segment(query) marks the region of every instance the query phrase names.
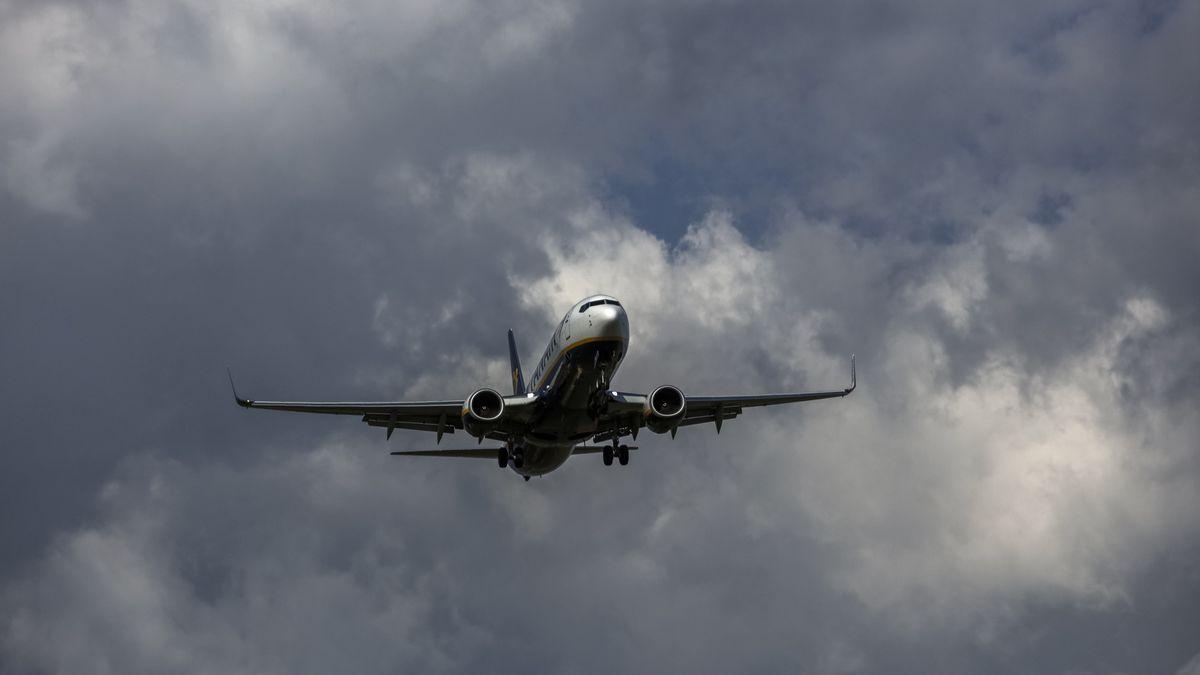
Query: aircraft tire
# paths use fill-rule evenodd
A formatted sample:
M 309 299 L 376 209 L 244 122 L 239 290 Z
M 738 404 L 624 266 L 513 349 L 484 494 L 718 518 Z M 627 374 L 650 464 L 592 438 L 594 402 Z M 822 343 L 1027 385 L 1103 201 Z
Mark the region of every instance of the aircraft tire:
M 498 464 L 501 469 L 508 467 L 509 460 L 508 451 L 502 447 L 498 452 Z
M 611 448 L 606 447 L 603 451 L 603 462 L 605 466 L 611 466 L 613 462 L 613 452 Z
M 620 465 L 624 466 L 628 464 L 629 460 L 629 451 L 627 446 L 622 445 L 618 449 L 618 458 Z

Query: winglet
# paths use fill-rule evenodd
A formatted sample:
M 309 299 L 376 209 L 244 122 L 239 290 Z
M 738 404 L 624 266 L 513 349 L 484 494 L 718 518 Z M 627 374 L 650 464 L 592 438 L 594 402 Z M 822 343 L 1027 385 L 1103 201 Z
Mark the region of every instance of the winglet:
M 253 405 L 254 401 L 247 399 L 240 398 L 237 393 L 232 375 L 231 370 L 227 368 L 227 372 L 235 400 L 238 405 L 242 407 L 248 408 Z
M 855 356 L 853 353 L 851 356 L 851 382 L 850 387 L 844 390 L 846 395 L 854 391 L 856 387 L 856 379 Z

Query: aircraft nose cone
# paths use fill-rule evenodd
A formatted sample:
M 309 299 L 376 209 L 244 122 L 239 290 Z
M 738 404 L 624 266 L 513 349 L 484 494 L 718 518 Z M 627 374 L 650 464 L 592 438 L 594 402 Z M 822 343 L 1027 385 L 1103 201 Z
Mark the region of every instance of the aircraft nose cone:
M 628 322 L 623 308 L 612 305 L 603 305 L 591 309 L 591 320 L 593 328 L 597 331 L 598 336 L 628 338 Z

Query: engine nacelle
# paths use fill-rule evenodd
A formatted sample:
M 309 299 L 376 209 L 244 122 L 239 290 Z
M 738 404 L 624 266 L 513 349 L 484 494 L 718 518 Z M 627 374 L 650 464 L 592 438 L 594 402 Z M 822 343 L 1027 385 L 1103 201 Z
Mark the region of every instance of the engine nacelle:
M 673 430 L 683 421 L 686 410 L 686 399 L 681 391 L 673 386 L 665 385 L 657 388 L 647 397 L 643 412 L 645 420 L 645 426 L 655 433 L 662 434 Z
M 505 408 L 503 397 L 493 389 L 485 388 L 473 393 L 465 400 L 462 415 L 464 429 L 471 435 L 482 438 L 498 427 Z

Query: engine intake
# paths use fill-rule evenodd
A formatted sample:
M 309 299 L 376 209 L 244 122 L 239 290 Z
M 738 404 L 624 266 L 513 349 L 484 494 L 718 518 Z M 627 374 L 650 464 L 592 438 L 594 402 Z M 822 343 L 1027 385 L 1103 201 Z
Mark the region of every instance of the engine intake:
M 484 388 L 473 393 L 465 400 L 462 416 L 464 429 L 471 435 L 482 438 L 498 427 L 505 408 L 503 397 L 495 390 Z
M 666 433 L 676 428 L 685 416 L 686 406 L 686 399 L 681 391 L 673 386 L 665 385 L 657 388 L 647 397 L 643 412 L 645 419 L 645 426 L 655 433 Z

